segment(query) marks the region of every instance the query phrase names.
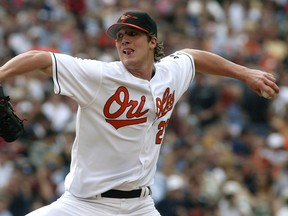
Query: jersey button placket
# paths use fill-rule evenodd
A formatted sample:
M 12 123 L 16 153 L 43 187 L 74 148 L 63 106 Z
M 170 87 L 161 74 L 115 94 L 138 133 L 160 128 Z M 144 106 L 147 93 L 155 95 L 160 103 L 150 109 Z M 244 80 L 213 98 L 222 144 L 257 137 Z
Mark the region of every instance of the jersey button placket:
M 149 149 L 150 150 L 149 146 L 149 142 L 148 141 L 146 142 L 145 143 L 142 150 L 143 160 L 144 158 L 143 163 L 143 169 L 144 169 L 146 170 L 149 166 L 149 155 L 148 157 L 149 153 Z M 148 134 L 148 131 L 147 132 Z
M 148 153 L 149 152 L 149 148 L 148 144 L 145 148 L 145 153 Z

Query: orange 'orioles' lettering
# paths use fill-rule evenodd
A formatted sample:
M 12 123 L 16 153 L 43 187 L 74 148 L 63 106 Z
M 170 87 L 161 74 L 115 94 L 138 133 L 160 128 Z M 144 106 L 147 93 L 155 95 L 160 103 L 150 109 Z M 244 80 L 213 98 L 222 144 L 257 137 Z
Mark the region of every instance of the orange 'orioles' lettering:
M 142 96 L 140 101 L 130 100 L 129 92 L 127 88 L 121 85 L 116 91 L 107 101 L 104 107 L 103 111 L 106 118 L 105 120 L 115 128 L 118 129 L 122 127 L 144 123 L 147 121 L 147 117 L 143 117 L 148 111 L 149 109 L 143 110 L 146 100 L 146 96 Z M 164 116 L 173 108 L 174 104 L 174 98 L 175 90 L 171 94 L 168 87 L 163 94 L 162 98 L 158 97 L 156 99 L 156 118 L 160 118 Z M 169 122 L 169 118 L 165 121 L 161 121 L 158 125 L 158 131 L 155 140 L 155 144 L 161 144 L 165 133 L 165 130 Z M 125 113 L 126 111 L 126 119 L 116 119 Z M 112 104 L 116 111 L 111 111 Z
M 175 99 L 174 98 L 175 91 L 172 91 L 174 92 L 170 94 L 170 90 L 171 89 L 167 88 L 164 93 L 162 99 L 158 97 L 156 99 L 156 106 L 157 108 L 156 113 L 156 117 L 159 118 L 160 118 L 165 115 L 169 111 L 173 109 Z
M 115 94 L 110 97 L 106 103 L 103 111 L 106 118 L 106 121 L 112 125 L 113 127 L 117 129 L 126 126 L 130 125 L 134 125 L 143 123 L 147 121 L 147 117 L 143 117 L 148 111 L 148 109 L 143 111 L 143 109 L 146 99 L 145 95 L 141 97 L 141 101 L 130 100 L 129 95 L 129 93 L 126 87 L 122 86 L 121 86 L 116 90 Z M 115 112 L 111 113 L 110 106 L 115 103 L 119 105 L 119 108 Z M 117 118 L 121 116 L 127 109 L 126 117 L 128 118 L 123 120 L 117 119 Z M 123 95 L 122 99 L 121 95 Z

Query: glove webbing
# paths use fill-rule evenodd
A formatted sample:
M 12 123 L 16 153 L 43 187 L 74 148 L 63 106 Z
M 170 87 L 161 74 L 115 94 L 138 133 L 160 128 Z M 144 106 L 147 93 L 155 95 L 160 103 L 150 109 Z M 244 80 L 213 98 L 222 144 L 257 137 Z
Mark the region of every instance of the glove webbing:
M 1 98 L 5 97 L 3 89 L 3 88 L 0 84 L 0 98 Z
M 0 107 L 1 111 L 0 115 L 1 119 L 0 136 L 4 138 L 5 141 L 10 142 L 14 141 L 15 140 L 22 134 L 24 129 L 23 124 L 23 120 L 19 119 L 19 118 L 16 114 L 15 116 L 14 110 L 10 102 L 10 98 L 9 96 L 5 96 L 3 90 L 2 86 L 0 86 Z

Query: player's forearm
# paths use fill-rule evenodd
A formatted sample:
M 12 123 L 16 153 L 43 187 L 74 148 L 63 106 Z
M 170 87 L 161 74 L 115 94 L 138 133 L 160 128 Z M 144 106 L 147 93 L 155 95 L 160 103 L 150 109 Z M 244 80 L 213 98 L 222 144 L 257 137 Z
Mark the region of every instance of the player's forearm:
M 242 81 L 256 93 L 261 96 L 268 97 L 263 95 L 263 92 L 269 95 L 269 99 L 274 97 L 279 93 L 279 88 L 276 83 L 276 79 L 271 73 L 262 71 L 257 69 L 251 69 L 234 63 L 225 59 L 218 55 L 209 52 L 197 50 L 189 49 L 184 49 L 183 51 L 188 53 L 192 55 L 194 60 L 195 64 L 196 71 L 209 74 L 224 76 L 234 78 Z
M 184 51 L 192 55 L 195 62 L 195 67 L 197 72 L 206 73 L 208 74 L 224 76 L 233 78 L 238 79 L 245 82 L 248 78 L 249 76 L 248 72 L 248 68 L 245 67 L 234 63 L 225 59 L 218 55 L 214 54 L 213 53 L 204 51 L 191 49 L 185 49 Z
M 48 74 L 48 75 L 52 75 L 52 63 L 51 58 L 49 53 L 42 51 L 28 51 L 13 58 L 6 63 L 1 67 L 0 68 L 0 83 L 6 79 L 10 77 L 27 73 L 35 71 L 42 71 Z

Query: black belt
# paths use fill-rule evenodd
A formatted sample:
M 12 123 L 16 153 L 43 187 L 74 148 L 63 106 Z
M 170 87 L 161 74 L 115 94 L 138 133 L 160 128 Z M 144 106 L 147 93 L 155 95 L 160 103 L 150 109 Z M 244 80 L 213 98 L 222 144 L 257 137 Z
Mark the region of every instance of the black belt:
M 101 197 L 112 198 L 120 198 L 118 199 L 124 198 L 126 199 L 131 198 L 135 198 L 144 197 L 148 196 L 152 194 L 150 187 L 146 187 L 148 188 L 148 190 L 146 193 L 145 189 L 141 197 L 142 189 L 138 189 L 130 191 L 124 191 L 112 189 L 101 194 Z

